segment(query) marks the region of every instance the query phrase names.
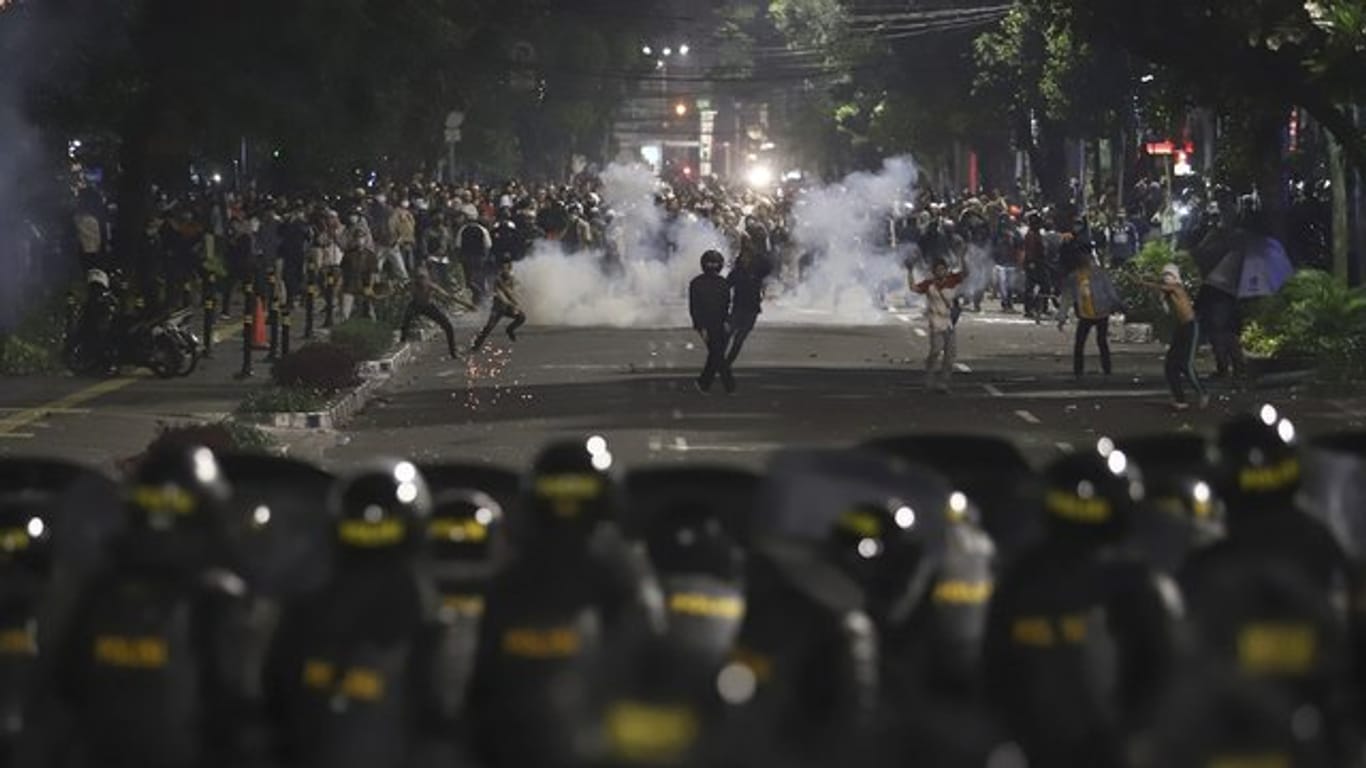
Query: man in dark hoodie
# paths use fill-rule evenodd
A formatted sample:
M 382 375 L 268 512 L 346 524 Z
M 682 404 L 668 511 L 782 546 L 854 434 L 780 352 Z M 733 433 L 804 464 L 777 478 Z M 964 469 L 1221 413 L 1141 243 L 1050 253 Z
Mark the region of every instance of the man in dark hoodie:
M 727 358 L 731 304 L 731 285 L 720 274 L 724 264 L 724 258 L 720 252 L 711 249 L 701 256 L 702 274 L 692 280 L 689 287 L 689 304 L 693 327 L 700 335 L 706 346 L 708 355 L 706 365 L 696 384 L 699 391 L 708 393 L 718 372 L 728 394 L 735 391 L 735 382 Z

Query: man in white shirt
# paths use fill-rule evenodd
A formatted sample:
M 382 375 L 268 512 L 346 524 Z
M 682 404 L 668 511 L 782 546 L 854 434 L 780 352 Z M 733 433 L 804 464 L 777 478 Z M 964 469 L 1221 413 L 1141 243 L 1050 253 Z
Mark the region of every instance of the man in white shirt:
M 945 260 L 936 259 L 932 268 L 932 277 L 919 283 L 911 282 L 909 289 L 926 297 L 925 315 L 927 320 L 930 348 L 926 364 L 926 388 L 947 394 L 956 357 L 956 348 L 954 303 L 959 291 L 959 287 L 967 276 L 967 270 L 950 274 Z M 937 387 L 935 373 L 937 365 L 940 369 L 941 378 Z M 908 278 L 913 281 L 913 275 Z

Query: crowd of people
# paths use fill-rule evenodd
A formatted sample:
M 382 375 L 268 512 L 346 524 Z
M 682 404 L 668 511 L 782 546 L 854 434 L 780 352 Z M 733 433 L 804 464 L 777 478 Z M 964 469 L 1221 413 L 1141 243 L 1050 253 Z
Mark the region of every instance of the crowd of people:
M 173 198 L 163 195 L 141 238 L 134 265 L 127 265 L 147 306 L 171 309 L 198 303 L 229 318 L 245 286 L 264 297 L 269 275 L 279 276 L 270 288 L 286 302 L 297 302 L 310 285 L 343 322 L 352 315 L 374 316 L 376 298 L 411 291 L 403 332 L 420 316 L 430 319 L 444 330 L 452 357 L 462 354 L 443 305 L 489 306 L 489 322 L 469 346 L 476 351 L 505 317 L 510 339 L 527 319 L 514 268 L 544 239 L 610 278 L 642 243 L 628 242 L 621 217 L 604 202 L 602 179 L 587 174 L 566 185 L 379 183 L 335 197 L 282 197 L 224 192 Z M 1160 238 L 1185 249 L 1226 248 L 1233 232 L 1260 229 L 1253 209 L 1217 190 L 1184 192 L 1179 198 L 1145 179 L 1134 186 L 1124 211 L 1104 196 L 1081 212 L 1075 205 L 1033 206 L 1029 196 L 1007 196 L 998 192 L 939 196 L 925 191 L 876 213 L 869 250 L 903 256 L 910 292 L 924 295 L 931 350 L 929 388 L 947 392 L 956 354 L 955 328 L 962 311 L 980 311 L 987 298 L 1040 323 L 1077 317 L 1073 373 L 1084 375 L 1084 349 L 1092 332 L 1097 336 L 1102 371 L 1111 373 L 1110 318 L 1127 309 L 1108 271 L 1129 264 L 1146 242 Z M 658 186 L 654 201 L 664 221 L 646 259 L 671 258 L 678 253 L 669 223 L 681 218 L 708 223 L 727 243 L 735 316 L 693 319 L 708 347 L 728 347 L 710 361 L 698 385 L 705 390 L 717 374 L 733 392 L 731 369 L 775 280 L 790 287 L 810 278 L 812 265 L 824 255 L 792 237 L 802 189 L 797 183 L 764 192 L 682 180 Z M 1214 347 L 1218 375 L 1242 375 L 1237 298 L 1206 288 L 1189 302 L 1179 267 L 1171 263 L 1162 273 L 1178 280 L 1153 286 L 1178 322 L 1166 368 L 1175 409 L 1189 408 L 1184 385 L 1194 386 L 1199 404 L 1208 397 L 1192 364 L 1195 349 L 1207 341 Z M 100 221 L 104 205 L 93 190 L 83 191 L 74 221 L 74 246 L 84 267 L 109 267 L 109 228 Z
M 74 465 L 16 458 L 0 461 L 0 757 L 4 765 L 80 768 L 554 766 L 1153 766 L 1358 766 L 1363 760 L 1363 600 L 1350 530 L 1295 505 L 1304 472 L 1293 426 L 1269 406 L 1206 437 L 1192 434 L 1098 444 L 1035 472 L 1006 441 L 958 436 L 884 438 L 864 447 L 780 450 L 762 474 L 697 465 L 624 472 L 603 436 L 553 443 L 522 473 L 489 466 L 371 462 L 338 477 L 289 459 L 214 452 L 188 439 L 165 438 L 151 448 L 123 486 Z M 1320 504 L 1354 489 L 1315 487 Z

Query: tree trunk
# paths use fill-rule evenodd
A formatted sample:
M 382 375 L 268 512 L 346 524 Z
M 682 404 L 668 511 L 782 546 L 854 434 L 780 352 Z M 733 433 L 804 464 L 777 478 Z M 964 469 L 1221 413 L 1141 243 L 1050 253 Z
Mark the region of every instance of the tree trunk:
M 1274 107 L 1260 110 L 1255 122 L 1253 139 L 1255 156 L 1259 159 L 1256 184 L 1262 201 L 1262 210 L 1271 235 L 1285 243 L 1287 235 L 1287 211 L 1288 203 L 1283 164 L 1284 148 L 1283 133 L 1284 115 Z
M 1329 133 L 1328 137 L 1329 161 L 1331 180 L 1332 206 L 1332 251 L 1333 275 L 1346 282 L 1350 279 L 1349 253 L 1350 249 L 1350 235 L 1348 217 L 1348 193 L 1347 176 L 1344 155 L 1340 143 Z

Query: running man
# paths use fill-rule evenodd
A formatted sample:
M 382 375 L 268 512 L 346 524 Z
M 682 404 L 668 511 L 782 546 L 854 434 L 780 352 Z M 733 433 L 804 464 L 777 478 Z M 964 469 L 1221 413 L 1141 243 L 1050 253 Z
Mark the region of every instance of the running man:
M 513 321 L 505 328 L 510 341 L 517 341 L 516 331 L 527 321 L 525 313 L 521 310 L 516 279 L 513 274 L 513 261 L 509 258 L 503 258 L 500 264 L 500 272 L 494 284 L 492 304 L 488 321 L 472 345 L 472 351 L 479 351 L 490 334 L 505 316 Z
M 454 330 L 448 316 L 434 303 L 434 296 L 458 303 L 470 310 L 474 310 L 475 306 L 459 298 L 453 296 L 438 285 L 431 279 L 427 267 L 423 265 L 418 267 L 410 283 L 411 296 L 403 316 L 401 328 L 401 339 L 407 342 L 412 324 L 419 316 L 428 318 L 439 326 L 445 334 L 451 359 L 459 359 L 454 338 Z

